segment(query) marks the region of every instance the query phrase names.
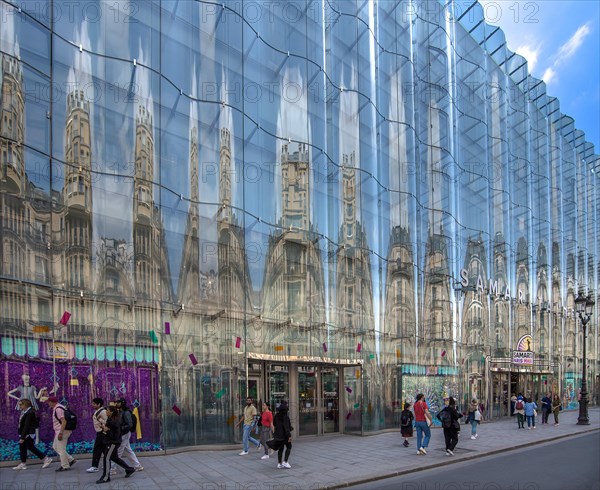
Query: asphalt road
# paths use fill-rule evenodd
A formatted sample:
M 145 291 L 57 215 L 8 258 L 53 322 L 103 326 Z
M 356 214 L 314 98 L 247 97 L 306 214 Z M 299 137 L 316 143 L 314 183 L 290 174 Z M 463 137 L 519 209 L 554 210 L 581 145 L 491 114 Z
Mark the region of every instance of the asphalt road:
M 543 490 L 600 490 L 600 430 L 591 434 L 563 439 L 473 460 L 377 481 L 362 485 L 350 487 L 356 490 Z

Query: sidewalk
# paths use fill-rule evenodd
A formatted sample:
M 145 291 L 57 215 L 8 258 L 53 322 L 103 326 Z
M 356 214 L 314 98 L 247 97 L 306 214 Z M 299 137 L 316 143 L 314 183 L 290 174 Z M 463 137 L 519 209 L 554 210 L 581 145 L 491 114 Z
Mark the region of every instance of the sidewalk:
M 55 472 L 56 462 L 43 471 L 37 460 L 31 460 L 27 470 L 14 472 L 9 466 L 0 468 L 0 490 L 50 489 L 67 489 L 74 490 L 98 488 L 129 489 L 152 489 L 253 490 L 314 489 L 337 488 L 434 467 L 505 451 L 524 445 L 536 444 L 600 429 L 600 408 L 589 409 L 590 426 L 576 426 L 578 411 L 561 412 L 559 425 L 540 425 L 541 416 L 537 418 L 538 425 L 535 430 L 517 429 L 516 420 L 510 419 L 481 424 L 478 431 L 479 437 L 475 440 L 470 440 L 470 426 L 462 424 L 462 432 L 454 457 L 447 457 L 444 450 L 443 433 L 441 429 L 433 429 L 427 456 L 416 455 L 416 437 L 412 439 L 410 447 L 404 448 L 401 444 L 403 440 L 398 432 L 363 437 L 347 435 L 339 435 L 300 439 L 294 443 L 290 459 L 291 469 L 277 469 L 276 453 L 267 460 L 261 460 L 262 452 L 252 448 L 247 456 L 239 456 L 240 447 L 226 451 L 202 450 L 164 455 L 140 456 L 140 461 L 145 469 L 125 479 L 122 470 L 106 485 L 94 485 L 100 475 L 85 473 L 91 460 L 83 458 L 67 472 Z

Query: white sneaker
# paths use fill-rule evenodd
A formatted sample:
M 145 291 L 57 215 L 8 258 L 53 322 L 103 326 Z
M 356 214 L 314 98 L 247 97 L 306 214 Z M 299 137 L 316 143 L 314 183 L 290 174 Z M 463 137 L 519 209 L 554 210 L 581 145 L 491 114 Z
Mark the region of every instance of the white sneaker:
M 269 455 L 267 454 L 264 455 L 260 458 L 263 460 L 269 459 Z
M 475 435 L 471 435 L 471 439 L 474 440 L 476 439 L 476 436 Z
M 136 472 L 139 472 L 144 470 L 144 467 L 140 465 L 140 466 L 135 467 Z
M 284 468 L 283 464 L 278 464 L 277 467 L 278 469 L 282 469 Z
M 446 449 L 446 454 L 447 456 L 451 456 L 450 450 Z
M 283 469 L 284 468 L 291 469 L 291 465 L 287 462 L 285 460 L 282 464 Z
M 27 467 L 25 463 L 20 463 L 20 464 L 13 468 L 13 470 L 23 470 L 27 469 Z
M 46 456 L 43 461 L 42 469 L 43 468 L 47 468 L 53 461 L 53 459 Z
M 91 467 L 86 470 L 87 473 L 92 473 L 97 472 L 100 470 L 96 467 L 92 467 L 94 466 Z
M 475 436 L 476 439 L 478 437 L 478 433 L 476 433 Z
M 450 456 L 454 455 L 453 451 L 449 449 L 446 450 L 449 456 Z
M 248 451 L 243 451 L 238 454 L 240 455 L 247 455 L 248 453 Z
M 426 449 L 423 447 L 422 446 L 419 450 L 422 454 L 426 455 L 427 453 Z

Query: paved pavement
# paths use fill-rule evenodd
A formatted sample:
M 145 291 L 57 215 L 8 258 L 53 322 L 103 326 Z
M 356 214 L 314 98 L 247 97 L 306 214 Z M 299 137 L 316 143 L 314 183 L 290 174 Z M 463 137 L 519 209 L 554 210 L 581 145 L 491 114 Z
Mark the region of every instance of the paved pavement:
M 89 489 L 95 488 L 134 489 L 268 490 L 315 489 L 338 488 L 391 476 L 403 474 L 502 452 L 518 447 L 536 444 L 600 429 L 600 408 L 590 408 L 590 426 L 577 426 L 577 411 L 561 412 L 560 425 L 540 425 L 541 417 L 535 430 L 517 429 L 516 421 L 509 419 L 480 424 L 477 440 L 470 440 L 470 426 L 463 424 L 461 436 L 454 457 L 447 457 L 444 450 L 443 433 L 441 429 L 433 429 L 427 456 L 417 455 L 414 437 L 409 448 L 402 447 L 403 440 L 397 431 L 364 437 L 343 435 L 303 438 L 294 442 L 290 459 L 291 469 L 277 469 L 277 456 L 261 461 L 262 452 L 252 449 L 248 455 L 239 456 L 240 446 L 227 450 L 198 450 L 165 455 L 139 456 L 140 461 L 145 469 L 125 480 L 122 469 L 107 485 L 94 485 L 99 473 L 89 474 L 84 471 L 91 462 L 84 457 L 67 472 L 55 472 L 56 463 L 43 470 L 36 460 L 31 460 L 26 471 L 14 471 L 9 467 L 0 468 L 0 490 Z

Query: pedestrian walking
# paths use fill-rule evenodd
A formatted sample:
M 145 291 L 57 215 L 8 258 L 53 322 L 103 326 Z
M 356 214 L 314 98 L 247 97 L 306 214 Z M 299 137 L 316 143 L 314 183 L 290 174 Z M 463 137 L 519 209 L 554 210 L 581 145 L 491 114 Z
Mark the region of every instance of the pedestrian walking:
M 535 429 L 535 421 L 537 414 L 537 404 L 532 401 L 531 397 L 528 397 L 524 405 L 524 409 L 526 418 L 527 419 L 528 429 Z
M 68 468 L 77 462 L 67 451 L 68 440 L 73 430 L 66 429 L 67 423 L 65 416 L 65 407 L 61 404 L 56 396 L 50 396 L 47 400 L 47 404 L 52 410 L 52 418 L 54 433 L 54 438 L 52 447 L 59 456 L 60 458 L 60 467 L 55 471 L 65 471 L 70 469 Z
M 118 457 L 129 463 L 137 471 L 143 471 L 143 466 L 141 465 L 130 444 L 130 439 L 131 433 L 136 429 L 132 413 L 124 398 L 116 400 L 115 404 L 121 418 L 122 423 L 121 432 L 121 443 L 118 447 Z
M 562 406 L 560 398 L 556 393 L 553 397 L 552 401 L 552 405 L 551 407 L 554 419 L 554 424 L 555 426 L 559 425 L 559 413 L 562 409 Z
M 471 439 L 475 440 L 478 436 L 477 429 L 479 424 L 481 420 L 481 411 L 480 413 L 478 402 L 476 398 L 473 398 L 469 405 L 469 409 L 468 413 L 467 420 L 471 425 Z
M 102 398 L 94 398 L 92 401 L 92 407 L 94 408 L 94 412 L 92 415 L 92 422 L 96 435 L 92 452 L 92 464 L 86 471 L 89 473 L 98 472 L 100 460 L 102 457 L 104 445 L 103 427 L 105 424 L 108 416 L 106 407 L 104 407 L 104 402 Z
M 264 450 L 264 455 L 260 458 L 264 460 L 269 459 L 269 448 L 266 443 L 272 438 L 273 430 L 273 415 L 270 409 L 269 403 L 263 401 L 262 407 L 262 411 L 260 415 L 259 427 L 260 433 L 260 443 Z
M 13 468 L 15 470 L 23 470 L 27 469 L 26 463 L 27 459 L 27 452 L 29 451 L 43 461 L 42 468 L 46 468 L 52 463 L 52 459 L 35 447 L 35 435 L 36 431 L 39 427 L 39 421 L 35 409 L 33 408 L 31 400 L 27 398 L 23 398 L 18 402 L 18 406 L 21 411 L 19 418 L 18 432 L 19 438 L 20 464 Z
M 403 410 L 401 413 L 401 435 L 404 439 L 403 446 L 408 448 L 409 444 L 408 438 L 413 437 L 413 427 L 414 417 L 412 411 L 410 410 L 411 404 L 406 402 Z
M 515 405 L 515 414 L 517 415 L 518 427 L 519 429 L 524 428 L 525 415 L 524 406 L 524 399 L 523 397 L 520 393 L 517 398 L 517 401 Z
M 457 411 L 456 406 L 456 400 L 451 396 L 448 400 L 448 405 L 442 409 L 442 410 L 438 415 L 439 420 L 442 422 L 442 427 L 444 432 L 446 451 L 447 456 L 451 456 L 454 455 L 454 450 L 458 442 L 458 434 L 460 430 L 460 424 L 459 419 L 462 418 L 462 414 Z
M 253 403 L 252 397 L 247 397 L 246 404 L 243 414 L 236 425 L 236 428 L 240 426 L 243 422 L 243 451 L 238 454 L 241 455 L 247 455 L 249 451 L 249 443 L 256 445 L 259 450 L 261 447 L 261 443 L 255 439 L 250 435 L 254 426 L 255 418 L 257 415 L 257 410 Z
M 431 436 L 430 426 L 431 424 L 431 414 L 429 411 L 429 407 L 425 401 L 424 394 L 420 393 L 416 396 L 416 401 L 413 408 L 415 417 L 415 426 L 417 433 L 417 445 L 418 449 L 417 454 L 426 456 L 427 452 L 426 450 L 429 444 Z
M 547 424 L 548 422 L 549 415 L 552 410 L 552 404 L 551 393 L 547 393 L 541 400 L 542 404 L 542 424 Z
M 291 436 L 292 427 L 288 412 L 289 410 L 286 402 L 282 401 L 279 406 L 276 414 L 273 419 L 274 429 L 274 439 L 267 443 L 271 449 L 278 451 L 278 469 L 290 469 L 289 459 L 292 447 Z M 283 450 L 285 446 L 285 455 L 283 455 Z
M 95 482 L 98 484 L 109 482 L 111 474 L 110 469 L 111 463 L 118 465 L 125 469 L 125 477 L 127 478 L 136 472 L 135 468 L 129 465 L 119 457 L 119 447 L 122 443 L 122 435 L 121 433 L 123 424 L 122 415 L 115 406 L 110 406 L 106 409 L 107 415 L 106 422 L 102 423 L 103 457 L 103 471 L 102 476 Z

